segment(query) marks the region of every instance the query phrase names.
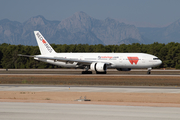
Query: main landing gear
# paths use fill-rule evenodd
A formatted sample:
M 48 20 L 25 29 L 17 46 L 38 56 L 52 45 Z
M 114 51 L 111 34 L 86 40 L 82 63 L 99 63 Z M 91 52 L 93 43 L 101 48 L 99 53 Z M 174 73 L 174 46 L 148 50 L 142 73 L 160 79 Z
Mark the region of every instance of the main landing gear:
M 96 71 L 96 74 L 106 74 L 106 71 L 102 72 L 100 72 Z
M 148 68 L 147 74 L 151 74 L 151 69 L 153 68 Z
M 85 71 L 82 71 L 82 74 L 92 74 L 92 71 L 88 71 L 90 67 L 88 66 L 86 66 L 85 69 Z
M 89 70 L 89 66 L 86 66 L 85 69 L 85 71 L 82 71 L 82 74 L 92 74 L 92 71 L 87 71 Z M 106 74 L 107 72 L 106 71 L 100 72 L 96 71 L 96 74 Z
M 82 74 L 92 74 L 92 71 L 82 71 Z

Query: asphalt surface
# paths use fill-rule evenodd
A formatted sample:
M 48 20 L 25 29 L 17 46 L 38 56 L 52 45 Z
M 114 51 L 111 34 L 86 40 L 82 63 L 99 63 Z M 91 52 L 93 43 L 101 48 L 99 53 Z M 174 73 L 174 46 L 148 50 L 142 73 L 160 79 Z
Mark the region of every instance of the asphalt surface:
M 0 105 L 0 120 L 121 120 L 173 120 L 179 120 L 180 118 L 180 108 L 166 107 L 149 107 L 129 106 L 124 106 L 102 105 L 95 105 L 73 104 L 63 104 L 41 103 L 17 103 L 5 102 L 1 102 Z
M 180 77 L 180 75 L 142 75 L 138 74 L 140 75 L 126 74 L 104 74 L 106 75 L 98 74 L 90 74 L 92 75 L 86 74 L 81 74 L 83 75 L 79 74 L 8 74 L 9 77 L 10 76 L 15 76 L 13 75 L 18 76 L 26 76 L 24 75 L 31 76 L 53 76 L 51 75 L 56 76 L 143 76 L 147 77 L 156 76 L 161 76 L 159 77 L 163 76 L 178 77 Z M 6 76 L 7 74 L 0 74 L 2 76 Z
M 175 87 L 177 86 L 171 87 L 156 87 L 142 86 L 144 87 L 138 86 L 103 86 L 74 86 L 68 85 L 70 86 L 56 85 L 0 85 L 0 91 L 24 91 L 41 92 L 114 92 L 119 93 L 117 92 L 124 93 L 180 93 L 180 87 Z
M 81 71 L 82 73 L 83 69 L 0 69 L 0 74 L 65 74 L 63 75 L 68 74 L 72 74 L 81 75 Z M 133 69 L 130 71 L 118 71 L 115 69 L 107 69 L 107 74 L 124 74 L 128 75 L 133 74 L 146 75 L 147 73 L 147 69 Z M 159 69 L 152 69 L 151 72 L 152 75 L 180 75 L 180 70 L 173 70 L 167 69 L 169 70 Z M 93 70 L 93 74 L 97 74 L 94 72 Z
M 83 71 L 83 69 L 0 69 L 0 71 Z M 153 69 L 150 71 L 179 71 L 180 73 L 180 69 Z M 130 71 L 147 71 L 147 69 L 133 69 Z M 115 69 L 107 69 L 107 71 L 118 71 Z
M 68 104 L 46 103 L 32 103 L 0 102 L 0 120 L 51 120 L 60 120 L 58 119 L 67 120 L 73 120 L 75 119 L 82 120 L 110 120 L 108 119 L 117 120 L 121 119 L 126 120 L 180 120 L 180 108 L 176 107 L 152 107 L 130 106 L 126 106 L 104 105 L 98 105 L 76 104 Z M 180 93 L 180 87 L 165 87 L 133 86 L 74 86 L 54 85 L 0 85 L 0 91 L 24 91 L 47 92 L 70 92 L 68 91 L 75 92 L 111 92 L 132 93 Z
M 6 75 L 37 75 L 41 76 L 50 75 L 59 76 L 63 75 L 68 76 L 173 76 L 171 77 L 175 76 L 180 77 L 180 70 L 172 70 L 156 69 L 152 69 L 151 74 L 149 75 L 147 74 L 147 70 L 145 69 L 133 69 L 130 71 L 118 71 L 115 69 L 109 69 L 107 70 L 107 74 L 96 74 L 93 70 L 93 74 L 82 74 L 80 73 L 84 70 L 80 69 L 6 69 L 0 69 L 0 74 L 1 76 Z

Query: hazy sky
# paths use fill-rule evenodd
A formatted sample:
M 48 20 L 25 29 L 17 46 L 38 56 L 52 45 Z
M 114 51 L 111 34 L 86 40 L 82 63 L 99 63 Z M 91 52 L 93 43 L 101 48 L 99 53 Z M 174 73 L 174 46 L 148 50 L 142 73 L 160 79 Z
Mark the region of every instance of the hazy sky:
M 179 19 L 180 19 L 180 0 L 0 0 L 0 20 L 7 18 L 8 19 L 15 21 L 24 22 L 30 18 L 35 16 L 40 15 L 44 16 L 47 20 L 58 20 L 60 21 L 71 16 L 76 12 L 82 11 L 86 13 L 92 17 L 95 18 L 103 20 L 108 17 L 112 18 L 117 19 L 126 23 L 133 24 L 137 26 L 146 26 L 155 27 L 153 26 L 159 27 L 168 25 L 173 22 L 174 22 Z

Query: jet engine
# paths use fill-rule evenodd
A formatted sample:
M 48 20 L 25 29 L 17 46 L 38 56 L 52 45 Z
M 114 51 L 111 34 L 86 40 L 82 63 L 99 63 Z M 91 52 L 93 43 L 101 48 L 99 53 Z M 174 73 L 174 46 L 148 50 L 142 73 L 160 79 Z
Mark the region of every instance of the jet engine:
M 90 69 L 97 72 L 105 72 L 107 69 L 107 65 L 104 63 L 93 63 L 90 65 Z
M 131 71 L 131 68 L 115 68 L 119 71 Z

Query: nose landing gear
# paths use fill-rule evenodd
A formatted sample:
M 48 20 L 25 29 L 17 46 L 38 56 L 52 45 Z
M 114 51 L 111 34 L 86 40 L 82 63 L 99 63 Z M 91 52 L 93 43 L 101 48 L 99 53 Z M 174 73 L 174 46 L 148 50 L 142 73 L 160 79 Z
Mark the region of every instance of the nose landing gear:
M 151 74 L 151 69 L 153 68 L 148 68 L 147 74 Z

